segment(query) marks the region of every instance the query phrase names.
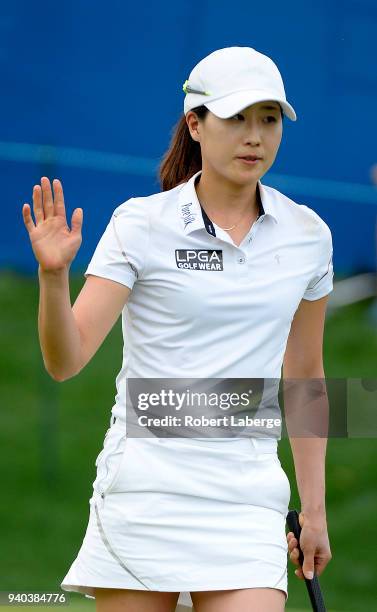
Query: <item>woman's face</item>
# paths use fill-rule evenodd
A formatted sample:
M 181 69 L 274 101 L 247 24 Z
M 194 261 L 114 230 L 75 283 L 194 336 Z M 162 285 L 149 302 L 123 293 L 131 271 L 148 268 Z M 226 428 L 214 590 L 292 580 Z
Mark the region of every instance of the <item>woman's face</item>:
M 209 111 L 204 121 L 200 121 L 194 111 L 190 111 L 186 117 L 187 124 L 194 140 L 200 142 L 203 170 L 208 169 L 241 186 L 255 182 L 269 170 L 275 160 L 282 138 L 282 118 L 279 104 L 274 101 L 264 101 L 252 105 L 244 109 L 234 116 L 223 120 Z M 250 165 L 237 158 L 246 155 L 255 155 L 261 158 L 257 163 Z

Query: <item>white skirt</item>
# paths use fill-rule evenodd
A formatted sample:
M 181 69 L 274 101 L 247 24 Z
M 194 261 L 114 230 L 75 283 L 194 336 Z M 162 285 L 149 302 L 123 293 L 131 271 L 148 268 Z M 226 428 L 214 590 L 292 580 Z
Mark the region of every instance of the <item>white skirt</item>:
M 277 440 L 249 438 L 241 439 L 132 438 L 126 435 L 125 424 L 117 420 L 106 433 L 103 449 L 96 459 L 97 473 L 89 506 L 89 520 L 81 548 L 61 584 L 63 590 L 80 592 L 89 597 L 94 597 L 94 587 L 117 588 L 180 592 L 178 604 L 192 605 L 190 591 L 203 591 L 265 587 L 284 590 L 287 599 L 287 546 L 285 524 L 291 492 L 289 481 L 277 456 Z

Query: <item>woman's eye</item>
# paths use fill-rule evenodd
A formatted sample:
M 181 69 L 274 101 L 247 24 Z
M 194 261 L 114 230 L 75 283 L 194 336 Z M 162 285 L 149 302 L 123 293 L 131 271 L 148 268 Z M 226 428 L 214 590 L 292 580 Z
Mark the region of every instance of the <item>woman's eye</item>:
M 269 116 L 265 118 L 269 120 L 268 123 L 272 122 L 276 122 L 278 120 L 273 116 Z M 238 119 L 236 118 L 241 117 L 243 120 L 243 115 L 239 113 L 230 118 L 233 119 Z

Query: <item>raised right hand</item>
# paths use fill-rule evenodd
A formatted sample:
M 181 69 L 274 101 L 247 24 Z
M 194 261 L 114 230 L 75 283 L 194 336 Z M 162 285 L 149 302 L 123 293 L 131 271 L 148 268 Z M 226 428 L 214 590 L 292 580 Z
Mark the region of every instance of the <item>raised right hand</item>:
M 73 211 L 71 222 L 72 229 L 70 230 L 67 224 L 62 184 L 57 178 L 53 182 L 55 202 L 53 200 L 50 182 L 47 177 L 41 177 L 41 186 L 35 185 L 33 189 L 33 210 L 36 221 L 34 225 L 29 204 L 25 203 L 22 209 L 23 219 L 28 232 L 34 254 L 43 271 L 58 271 L 69 267 L 81 245 L 82 239 L 81 231 L 83 219 L 83 209 L 77 208 Z

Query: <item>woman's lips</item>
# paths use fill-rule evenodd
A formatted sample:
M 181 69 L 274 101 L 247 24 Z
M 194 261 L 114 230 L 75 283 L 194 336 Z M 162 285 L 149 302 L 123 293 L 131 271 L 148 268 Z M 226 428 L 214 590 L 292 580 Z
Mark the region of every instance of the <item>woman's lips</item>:
M 236 158 L 243 162 L 249 165 L 254 165 L 260 161 L 262 160 L 260 159 L 250 160 L 243 158 L 240 157 Z

